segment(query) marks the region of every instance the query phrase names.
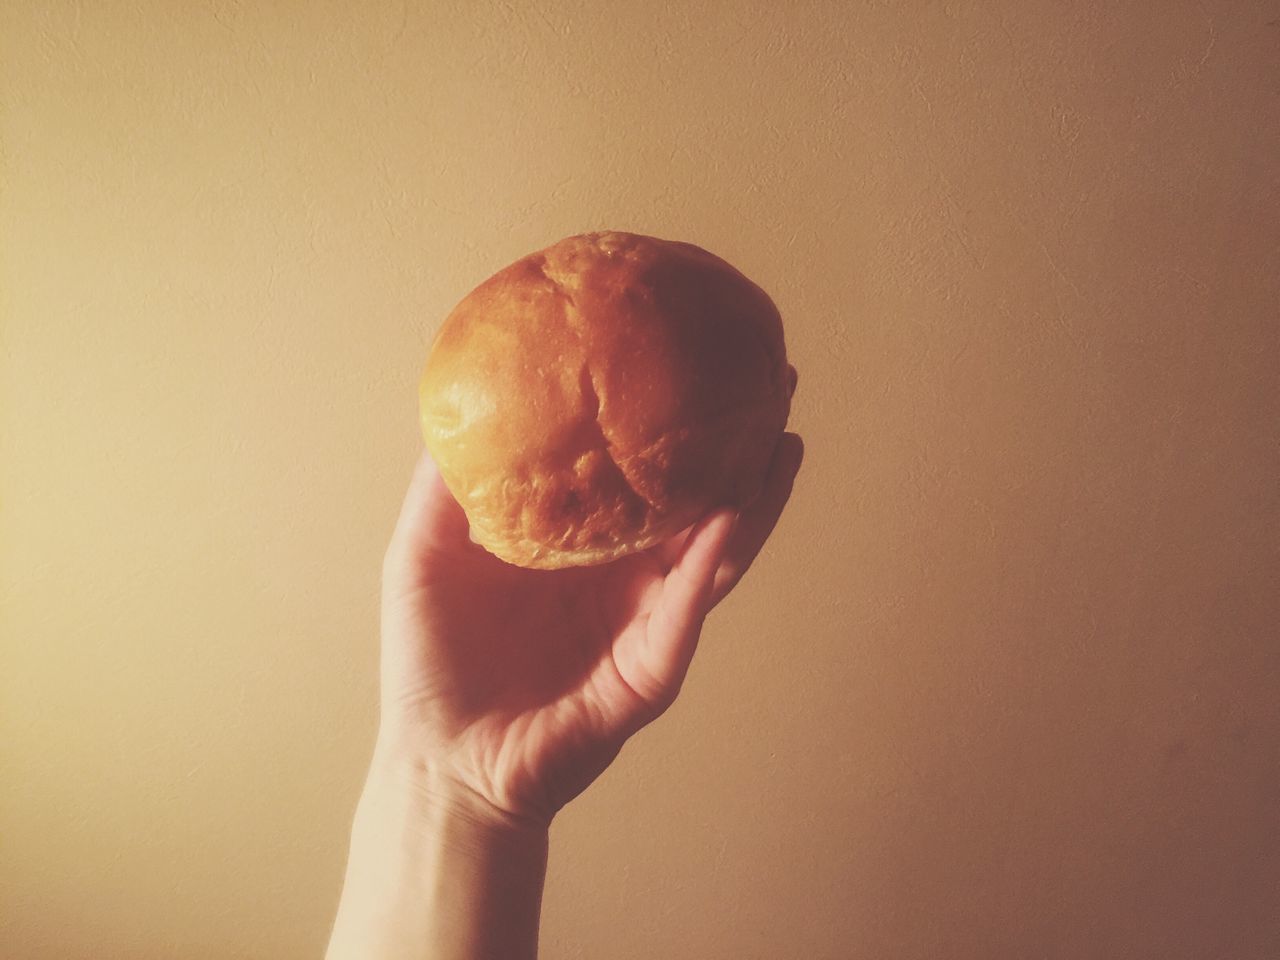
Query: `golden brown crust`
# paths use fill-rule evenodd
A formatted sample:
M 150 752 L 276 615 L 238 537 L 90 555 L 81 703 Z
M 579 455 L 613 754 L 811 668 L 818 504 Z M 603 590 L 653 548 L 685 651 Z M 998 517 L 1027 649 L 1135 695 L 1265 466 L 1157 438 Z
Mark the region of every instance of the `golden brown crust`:
M 790 398 L 781 319 L 770 298 L 733 267 L 695 245 L 609 231 L 571 237 L 511 264 L 480 285 L 452 311 L 437 335 L 420 384 L 423 435 L 447 485 L 466 512 L 475 540 L 508 563 L 547 569 L 605 562 L 662 542 L 719 505 L 744 506 L 759 494 L 770 457 L 787 420 Z

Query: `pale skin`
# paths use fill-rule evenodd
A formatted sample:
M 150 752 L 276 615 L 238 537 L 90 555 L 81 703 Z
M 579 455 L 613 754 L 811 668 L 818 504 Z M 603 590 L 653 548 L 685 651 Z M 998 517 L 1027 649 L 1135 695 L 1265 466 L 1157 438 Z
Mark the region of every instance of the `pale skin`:
M 784 434 L 776 449 L 762 496 L 740 514 L 721 508 L 660 547 L 601 566 L 554 571 L 531 571 L 503 563 L 471 542 L 465 516 L 425 453 L 415 472 L 384 561 L 381 612 L 381 715 L 373 761 L 357 808 L 344 886 L 327 954 L 329 960 L 403 958 L 438 960 L 534 959 L 551 819 L 606 769 L 627 739 L 663 713 L 677 697 L 696 649 L 704 618 L 740 581 L 779 519 L 804 453 L 797 435 Z

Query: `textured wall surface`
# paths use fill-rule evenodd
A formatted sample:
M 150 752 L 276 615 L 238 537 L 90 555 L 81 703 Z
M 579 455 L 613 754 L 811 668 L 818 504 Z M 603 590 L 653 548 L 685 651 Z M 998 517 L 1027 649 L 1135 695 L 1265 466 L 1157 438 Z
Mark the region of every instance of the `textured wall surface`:
M 1271 2 L 787 4 L 167 3 L 0 4 L 0 711 L 0 955 L 13 959 L 316 957 L 326 939 L 375 718 L 375 594 L 381 553 L 417 451 L 415 384 L 429 338 L 454 302 L 497 267 L 568 233 L 609 226 L 699 242 L 737 264 L 778 300 L 801 379 L 794 419 L 809 453 L 791 511 L 743 590 L 714 615 L 681 702 L 556 822 L 542 931 L 545 958 L 1276 958 L 1280 945 L 1280 5 Z

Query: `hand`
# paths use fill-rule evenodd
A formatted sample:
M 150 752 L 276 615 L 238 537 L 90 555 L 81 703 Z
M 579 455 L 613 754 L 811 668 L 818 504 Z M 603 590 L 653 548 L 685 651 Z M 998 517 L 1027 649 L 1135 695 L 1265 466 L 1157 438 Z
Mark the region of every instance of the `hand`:
M 763 495 L 740 516 L 722 509 L 659 547 L 605 565 L 553 571 L 527 570 L 504 563 L 470 541 L 466 516 L 448 491 L 428 454 L 419 462 L 384 561 L 382 603 L 382 720 L 379 749 L 410 760 L 449 804 L 466 804 L 466 815 L 501 824 L 546 826 L 555 813 L 607 768 L 627 738 L 662 713 L 675 700 L 694 654 L 704 617 L 740 580 L 765 542 L 787 502 L 804 450 L 798 435 L 784 434 L 774 455 Z

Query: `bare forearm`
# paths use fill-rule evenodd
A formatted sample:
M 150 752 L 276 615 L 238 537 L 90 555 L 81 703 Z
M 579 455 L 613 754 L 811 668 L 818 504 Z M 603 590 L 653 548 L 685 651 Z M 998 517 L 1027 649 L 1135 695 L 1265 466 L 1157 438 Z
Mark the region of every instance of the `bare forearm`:
M 539 912 L 547 858 L 547 831 L 542 827 L 500 823 L 481 814 L 447 785 L 432 782 L 430 772 L 387 751 L 378 752 L 356 812 L 344 888 L 327 955 L 328 960 L 489 960 L 532 960 L 536 957 Z

